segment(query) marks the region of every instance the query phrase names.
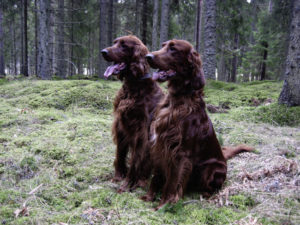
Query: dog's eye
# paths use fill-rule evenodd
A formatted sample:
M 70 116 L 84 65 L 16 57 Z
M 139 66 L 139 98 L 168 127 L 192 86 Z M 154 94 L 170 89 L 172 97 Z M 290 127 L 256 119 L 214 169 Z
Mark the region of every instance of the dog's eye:
M 125 42 L 121 43 L 121 47 L 127 49 L 129 47 L 124 43 Z
M 171 46 L 169 47 L 170 51 L 176 51 L 178 49 L 174 48 L 174 46 Z

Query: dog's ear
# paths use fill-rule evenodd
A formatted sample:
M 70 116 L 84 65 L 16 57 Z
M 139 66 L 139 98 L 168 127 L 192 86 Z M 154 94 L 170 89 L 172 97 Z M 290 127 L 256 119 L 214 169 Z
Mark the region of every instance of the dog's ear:
M 193 49 L 190 53 L 188 59 L 189 62 L 192 70 L 193 81 L 192 84 L 193 89 L 196 90 L 202 89 L 205 85 L 205 79 L 203 70 L 202 66 L 202 62 L 199 53 L 197 52 Z
M 137 77 L 142 76 L 148 72 L 149 68 L 149 66 L 147 62 L 145 57 L 148 53 L 148 50 L 146 46 L 142 44 L 138 44 L 137 46 L 136 44 L 133 50 L 133 58 L 130 68 L 134 76 Z

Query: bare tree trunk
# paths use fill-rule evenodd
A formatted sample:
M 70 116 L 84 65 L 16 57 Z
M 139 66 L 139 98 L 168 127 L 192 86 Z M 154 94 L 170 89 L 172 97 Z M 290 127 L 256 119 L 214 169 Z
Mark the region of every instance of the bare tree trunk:
M 27 16 L 28 18 L 27 9 L 27 0 L 23 0 L 24 5 L 23 6 L 23 11 L 24 9 L 23 15 L 24 13 L 24 19 L 23 23 L 24 27 L 23 29 L 24 35 L 24 63 L 23 74 L 24 76 L 28 76 L 28 44 L 27 27 Z
M 197 52 L 200 52 L 201 33 L 201 21 L 202 23 L 201 19 L 202 17 L 201 13 L 202 5 L 202 0 L 198 0 L 197 3 L 197 9 L 196 30 L 195 40 L 196 44 L 196 48 Z
M 37 10 L 38 12 L 37 4 L 37 0 L 35 0 L 34 4 L 35 6 L 35 13 L 34 11 L 35 19 L 35 75 L 37 75 L 38 67 L 38 21 Z
M 1 0 L 0 5 L 0 76 L 5 75 L 5 71 L 4 54 L 4 46 L 3 41 L 4 43 L 3 28 L 3 4 Z
M 115 1 L 111 0 L 109 2 L 108 18 L 108 44 L 112 43 L 113 41 L 113 16 L 114 6 L 114 2 Z
M 218 65 L 218 80 L 221 81 L 226 81 L 226 75 L 225 60 L 224 46 L 221 47 L 220 59 Z
M 233 56 L 232 61 L 231 73 L 230 80 L 232 82 L 236 82 L 237 66 L 237 62 L 238 58 L 237 56 L 237 52 L 236 52 L 238 48 L 239 37 L 237 33 L 235 33 L 234 40 Z
M 14 50 L 13 35 L 13 19 L 10 24 L 9 29 L 11 43 L 10 56 L 11 54 L 10 59 L 10 74 L 15 74 L 14 67 L 15 69 L 14 60 L 14 56 L 15 52 L 14 54 L 15 48 Z
M 13 16 L 13 19 L 11 23 L 11 34 L 12 40 L 13 56 L 13 62 L 14 74 L 15 76 L 18 72 L 17 65 L 17 55 L 16 42 L 15 27 L 15 19 Z
M 162 43 L 168 40 L 168 36 L 169 20 L 169 7 L 170 5 L 169 0 L 162 0 L 161 11 L 161 15 L 160 32 L 160 45 L 162 45 Z
M 50 52 L 49 47 L 49 28 L 50 24 L 49 17 L 50 0 L 39 0 L 39 11 L 38 9 L 39 17 L 39 27 L 40 33 L 39 37 L 38 60 L 38 77 L 42 78 L 43 79 L 49 79 L 51 78 L 51 74 L 50 72 L 51 68 L 49 56 Z
M 263 54 L 263 58 L 261 70 L 260 75 L 260 80 L 265 80 L 266 78 L 266 62 L 268 54 L 268 44 L 265 40 L 264 42 L 263 40 L 262 45 L 264 48 Z
M 55 43 L 56 42 L 55 37 L 56 39 L 55 30 L 55 26 L 54 28 L 55 20 L 55 16 L 53 12 L 52 0 L 50 0 L 49 7 L 47 10 L 49 11 L 49 39 L 50 37 L 49 44 L 49 50 L 50 56 L 49 54 L 50 66 L 50 74 L 55 74 L 56 72 L 56 61 L 55 57 L 56 55 L 55 51 L 56 51 L 54 42 Z
M 99 73 L 99 77 L 104 78 L 104 72 L 107 66 L 107 64 L 105 60 L 103 58 L 101 54 L 101 50 L 108 46 L 107 39 L 107 33 L 108 15 L 108 5 L 109 1 L 107 0 L 99 0 L 100 11 L 100 15 L 99 26 L 100 24 L 99 33 Z
M 268 11 L 270 14 L 272 12 L 273 6 L 272 0 L 269 0 Z
M 147 16 L 148 10 L 148 2 L 147 0 L 143 0 L 142 17 L 142 41 L 146 46 L 147 42 L 147 22 L 148 14 Z
M 64 40 L 64 0 L 59 0 L 58 3 L 58 12 L 57 17 L 58 21 L 57 22 L 58 26 L 57 39 L 58 44 L 57 55 L 57 75 L 62 78 L 65 78 L 66 76 L 66 69 L 65 71 L 66 65 L 65 57 Z
M 69 45 L 69 60 L 73 63 L 69 63 L 69 75 L 72 76 L 74 75 L 73 61 L 74 55 L 73 47 L 74 39 L 74 27 L 73 23 L 74 19 L 73 12 L 72 13 L 74 6 L 74 0 L 70 0 L 69 3 L 69 19 L 71 20 L 70 35 L 70 39 L 71 45 Z
M 204 72 L 206 78 L 215 79 L 216 59 L 216 0 L 206 0 L 205 5 L 205 18 L 204 39 L 205 37 L 204 44 L 204 62 L 203 66 Z
M 135 9 L 135 35 L 138 37 L 140 37 L 140 4 L 141 0 L 136 0 Z
M 157 45 L 158 37 L 157 39 L 158 33 L 158 22 L 159 6 L 159 0 L 154 0 L 153 16 L 153 20 L 152 35 L 152 51 L 156 50 L 157 49 Z
M 300 0 L 293 1 L 294 2 L 290 32 L 290 36 L 288 53 L 286 61 L 285 79 L 282 91 L 279 97 L 279 104 L 285 104 L 289 106 L 300 106 L 300 68 L 299 63 L 300 41 L 300 22 L 299 24 L 300 18 Z
M 24 9 L 23 11 L 24 4 L 24 0 L 21 0 L 21 4 L 20 11 L 21 9 L 20 16 L 20 21 L 21 31 L 20 38 L 21 36 L 20 40 L 21 44 L 20 55 L 20 74 L 24 75 L 24 24 L 23 26 L 24 18 Z
M 119 24 L 118 20 L 119 20 L 117 13 L 117 8 L 118 0 L 113 0 L 114 4 L 113 11 L 113 20 L 112 18 L 113 23 L 112 26 L 113 24 L 112 28 L 113 26 L 112 31 L 113 38 L 114 40 L 117 36 L 117 29 L 119 25 L 117 24 Z

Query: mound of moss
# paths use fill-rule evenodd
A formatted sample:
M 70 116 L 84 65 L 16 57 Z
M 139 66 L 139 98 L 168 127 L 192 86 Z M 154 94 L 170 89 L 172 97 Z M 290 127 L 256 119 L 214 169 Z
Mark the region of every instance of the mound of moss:
M 244 120 L 253 122 L 258 123 L 260 122 L 265 123 L 271 124 L 275 126 L 287 126 L 296 127 L 300 125 L 300 106 L 296 107 L 288 107 L 285 105 L 281 105 L 277 103 L 273 103 L 269 105 L 260 106 L 255 108 L 251 107 L 246 107 L 233 110 L 232 109 L 231 116 L 232 118 L 238 121 Z
M 234 108 L 242 106 L 253 106 L 256 104 L 262 104 L 267 101 L 277 101 L 282 86 L 282 82 L 268 81 L 258 81 L 239 84 L 229 83 L 218 81 L 209 80 L 206 85 L 205 92 L 206 101 L 207 103 L 227 108 Z
M 64 110 L 73 105 L 85 108 L 92 108 L 100 110 L 108 110 L 112 108 L 111 100 L 114 98 L 116 92 L 119 88 L 120 83 L 116 82 L 96 81 L 72 81 L 64 80 L 62 81 L 15 81 L 4 86 L 6 87 L 0 89 L 0 96 L 1 96 L 9 100 L 6 101 L 13 106 L 34 108 L 52 108 Z
M 237 121 L 246 121 L 260 123 L 258 122 L 271 124 L 277 126 L 290 126 L 295 127 L 300 125 L 300 107 L 286 107 L 288 106 L 278 104 L 278 99 L 282 86 L 282 82 L 270 81 L 256 81 L 239 84 L 220 82 L 222 81 L 216 81 L 208 80 L 205 90 L 206 103 L 222 107 L 230 110 L 229 117 Z

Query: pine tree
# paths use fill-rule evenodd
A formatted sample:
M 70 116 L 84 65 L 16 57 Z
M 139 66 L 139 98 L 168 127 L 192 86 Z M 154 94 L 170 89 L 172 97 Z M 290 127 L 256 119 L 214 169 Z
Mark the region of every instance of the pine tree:
M 159 0 L 154 0 L 153 13 L 153 19 L 152 36 L 152 51 L 156 50 L 157 48 L 157 44 L 158 40 L 157 35 L 158 37 L 158 22 L 159 6 Z
M 204 73 L 206 77 L 211 79 L 215 79 L 216 59 L 216 0 L 206 0 L 205 5 L 205 28 L 204 35 L 205 39 L 204 48 L 204 60 L 203 67 Z
M 161 11 L 161 15 L 160 32 L 160 45 L 162 45 L 162 43 L 168 40 L 168 36 L 169 22 L 169 9 L 170 5 L 169 0 L 162 0 Z
M 2 0 L 0 2 L 0 76 L 1 76 L 5 75 L 5 71 L 4 56 L 4 46 L 3 42 L 4 44 L 3 31 L 3 7 Z
M 58 3 L 58 12 L 57 19 L 58 23 L 57 40 L 57 47 L 58 45 L 57 52 L 57 75 L 62 78 L 65 78 L 66 76 L 66 72 L 65 67 L 66 69 L 65 52 L 65 43 L 64 32 L 65 34 L 64 28 L 65 24 L 64 17 L 64 0 L 59 0 Z
M 292 17 L 292 21 L 290 29 L 290 36 L 288 53 L 286 61 L 285 79 L 282 91 L 279 97 L 279 103 L 283 104 L 287 104 L 289 106 L 300 106 L 300 67 L 299 63 L 300 41 L 300 23 L 299 25 L 300 17 L 300 1 L 296 0 L 294 2 Z
M 39 37 L 38 58 L 38 71 L 37 76 L 43 79 L 50 79 L 51 77 L 51 72 L 50 74 L 51 68 L 50 59 L 49 55 L 50 55 L 49 37 L 50 23 L 49 19 L 50 17 L 49 12 L 50 4 L 50 0 L 39 0 L 39 7 L 38 11 L 39 17 L 39 32 L 40 30 Z

